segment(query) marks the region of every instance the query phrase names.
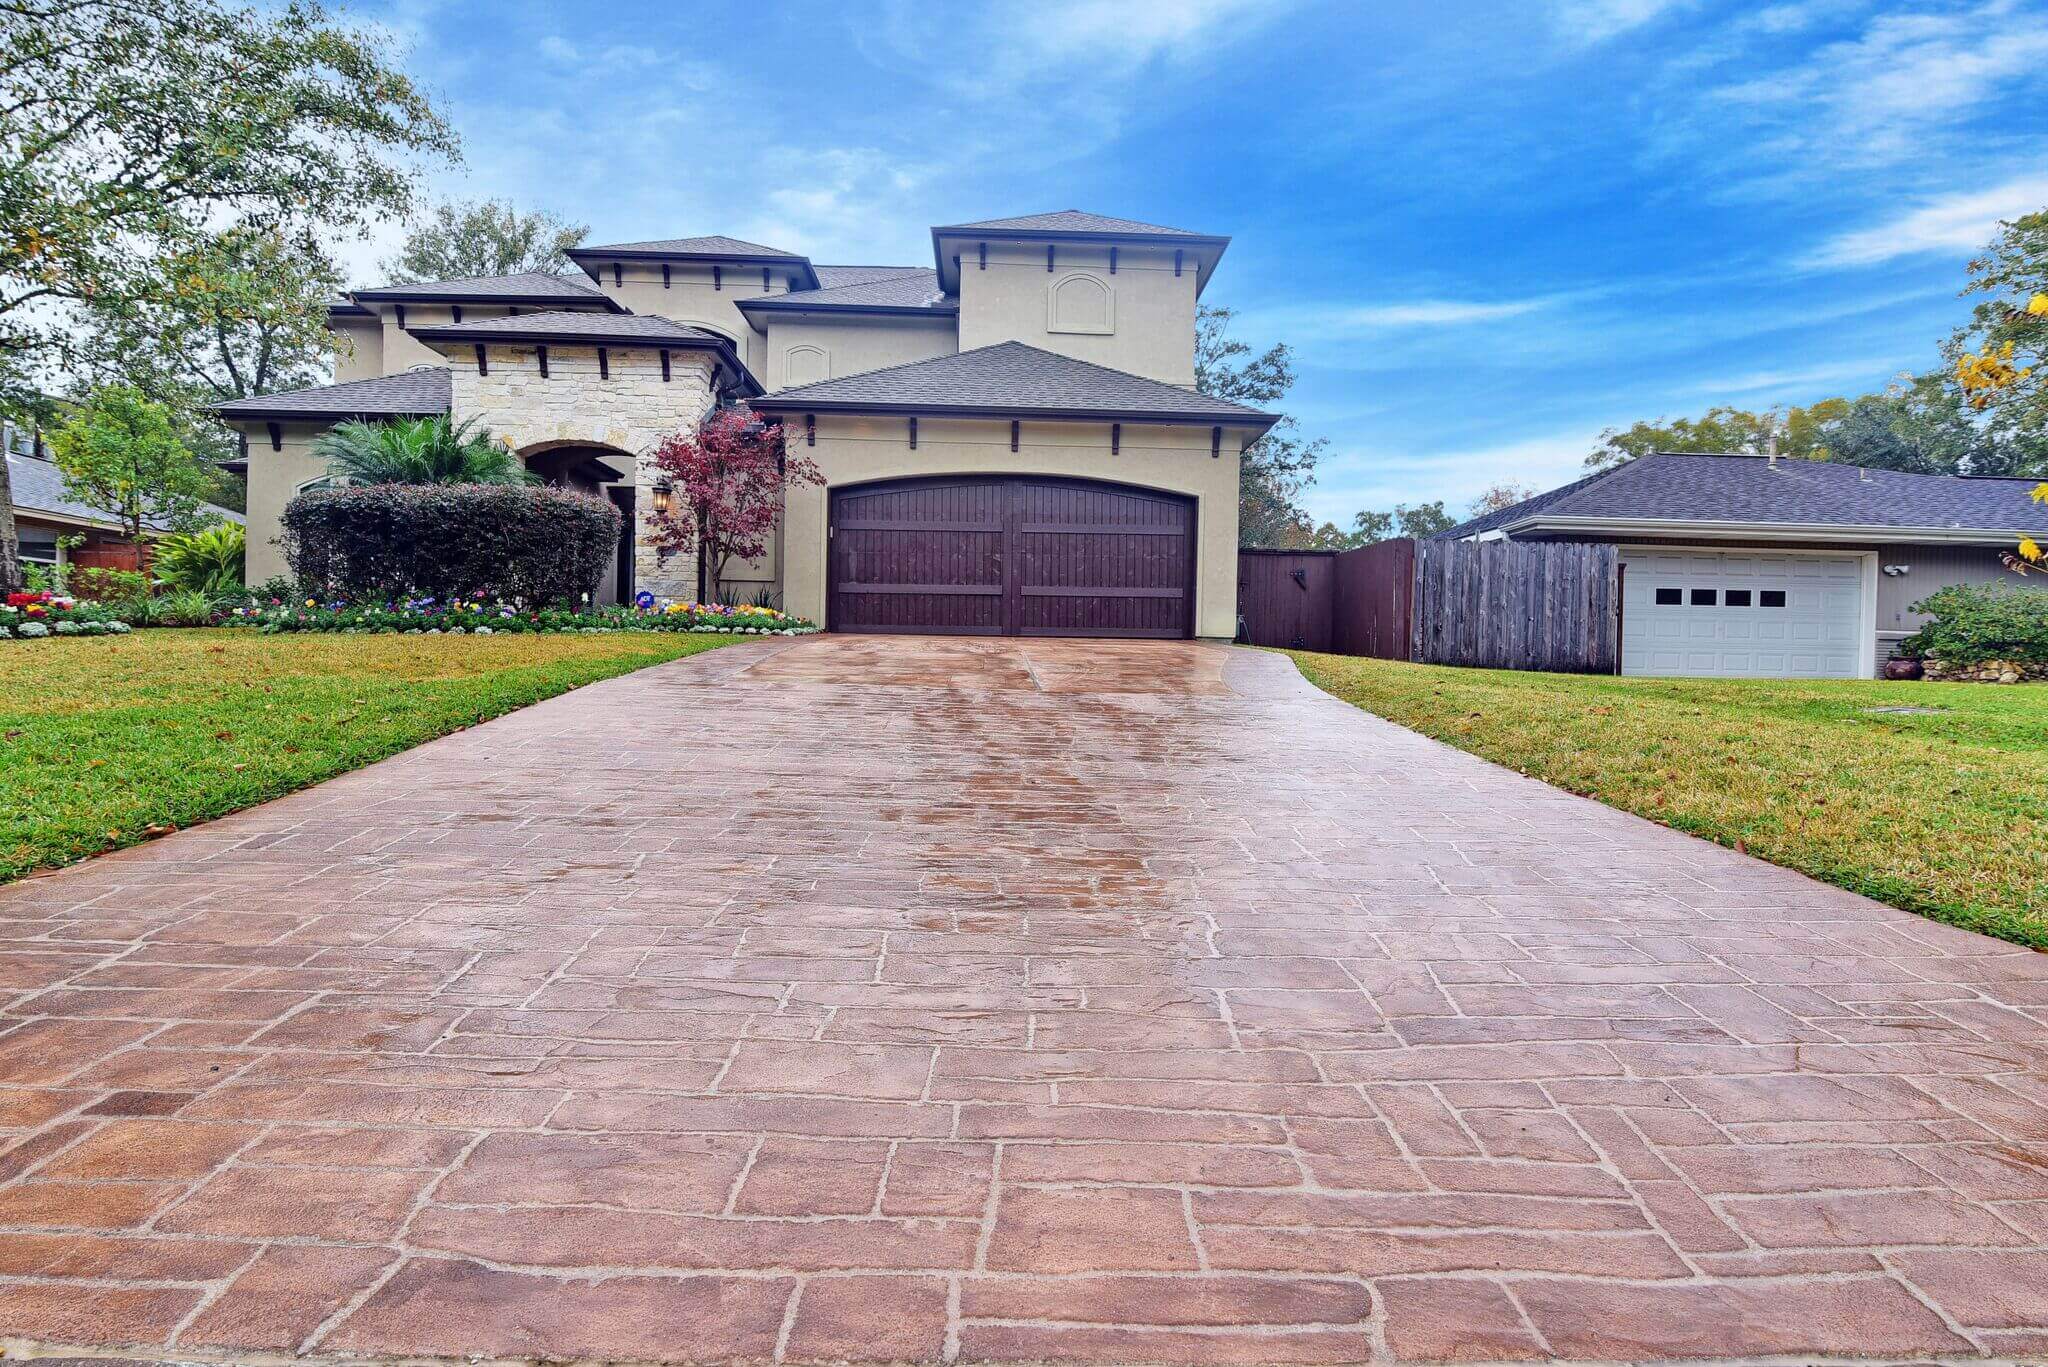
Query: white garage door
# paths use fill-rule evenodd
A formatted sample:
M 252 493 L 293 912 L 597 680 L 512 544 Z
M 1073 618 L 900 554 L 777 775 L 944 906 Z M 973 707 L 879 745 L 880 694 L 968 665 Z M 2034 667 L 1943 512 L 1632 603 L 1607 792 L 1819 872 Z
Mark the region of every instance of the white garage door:
M 1622 673 L 1636 675 L 1759 677 L 1863 677 L 1870 643 L 1864 640 L 1861 557 L 1674 550 L 1625 552 Z

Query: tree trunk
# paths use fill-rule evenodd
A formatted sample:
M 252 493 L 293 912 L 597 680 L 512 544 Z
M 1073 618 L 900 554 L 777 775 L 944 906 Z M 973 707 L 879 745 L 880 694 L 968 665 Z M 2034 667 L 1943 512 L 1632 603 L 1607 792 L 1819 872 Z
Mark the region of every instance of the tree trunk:
M 10 470 L 5 452 L 0 452 L 0 594 L 18 592 L 22 585 L 16 526 L 13 511 Z

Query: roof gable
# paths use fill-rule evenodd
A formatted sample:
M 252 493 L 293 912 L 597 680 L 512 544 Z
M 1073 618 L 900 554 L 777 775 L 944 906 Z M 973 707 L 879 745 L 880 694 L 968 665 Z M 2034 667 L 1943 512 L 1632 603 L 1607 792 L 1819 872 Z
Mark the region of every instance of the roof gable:
M 1139 236 L 1202 236 L 1190 231 L 1070 209 L 1058 211 L 942 226 L 934 230 L 940 232 L 1008 231 L 1100 233 Z
M 12 506 L 19 513 L 26 515 L 43 514 L 50 517 L 115 527 L 121 525 L 116 514 L 73 499 L 65 493 L 62 473 L 52 461 L 9 451 L 6 456 Z M 243 514 L 206 503 L 203 508 L 206 513 L 234 523 L 243 523 Z M 164 524 L 151 520 L 144 524 L 154 530 L 164 530 Z
M 1268 428 L 1277 417 L 1244 406 L 1012 341 L 945 356 L 784 389 L 753 404 L 766 411 L 861 411 L 1146 421 L 1223 423 Z
M 797 312 L 809 310 L 847 310 L 865 313 L 916 313 L 947 314 L 958 313 L 958 296 L 945 294 L 939 287 L 936 273 L 928 268 L 912 268 L 867 280 L 825 288 L 739 300 L 736 305 L 743 313 L 766 312 Z

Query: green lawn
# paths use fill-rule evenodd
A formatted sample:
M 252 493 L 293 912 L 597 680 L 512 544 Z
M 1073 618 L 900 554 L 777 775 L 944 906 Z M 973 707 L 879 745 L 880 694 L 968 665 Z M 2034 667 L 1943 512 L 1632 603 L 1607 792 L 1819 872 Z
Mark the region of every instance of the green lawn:
M 1930 917 L 2042 949 L 2048 944 L 2048 687 L 1830 681 L 1633 679 L 1457 669 L 1290 651 L 1308 679 L 1339 698 L 1430 736 L 1573 791 Z M 1902 706 L 1941 709 L 1931 714 L 1877 713 L 1869 709 Z
M 0 644 L 0 881 L 73 861 L 258 803 L 590 682 L 733 642 L 734 637 L 671 633 L 465 637 L 274 635 L 218 630 L 147 630 L 128 636 Z

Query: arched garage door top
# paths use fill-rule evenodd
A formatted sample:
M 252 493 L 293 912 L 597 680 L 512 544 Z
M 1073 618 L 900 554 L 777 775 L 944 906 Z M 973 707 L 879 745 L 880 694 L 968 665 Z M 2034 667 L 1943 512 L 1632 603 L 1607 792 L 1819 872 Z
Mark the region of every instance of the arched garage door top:
M 839 631 L 952 634 L 1182 638 L 1191 634 L 1195 559 L 1194 500 L 1158 491 L 1092 480 L 991 476 L 914 479 L 843 487 L 832 492 L 828 625 Z

